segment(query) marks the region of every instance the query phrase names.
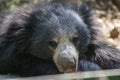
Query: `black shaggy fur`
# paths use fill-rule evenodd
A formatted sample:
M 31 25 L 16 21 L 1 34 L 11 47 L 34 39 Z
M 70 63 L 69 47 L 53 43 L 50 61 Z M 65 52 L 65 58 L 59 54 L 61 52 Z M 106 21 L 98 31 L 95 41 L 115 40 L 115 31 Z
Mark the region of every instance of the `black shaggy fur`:
M 51 59 L 50 55 L 46 54 L 46 57 L 44 54 L 44 58 L 39 58 L 34 56 L 30 54 L 30 50 L 31 44 L 34 40 L 35 36 L 33 35 L 34 33 L 40 35 L 41 39 L 43 37 L 42 35 L 46 34 L 45 31 L 46 26 L 50 26 L 50 25 L 46 23 L 49 22 L 51 17 L 55 17 L 51 15 L 56 15 L 56 16 L 61 18 L 62 16 L 66 18 L 67 17 L 63 15 L 66 14 L 66 11 L 69 10 L 72 12 L 79 14 L 79 17 L 84 21 L 79 24 L 82 25 L 78 27 L 76 28 L 84 29 L 81 27 L 85 24 L 87 27 L 87 29 L 85 28 L 87 32 L 83 32 L 88 34 L 89 38 L 87 37 L 82 33 L 79 33 L 83 35 L 79 37 L 85 38 L 90 40 L 85 40 L 88 42 L 85 42 L 87 44 L 81 44 L 84 43 L 84 39 L 82 41 L 79 47 L 79 53 L 80 51 L 79 58 L 79 62 L 78 71 L 89 71 L 93 70 L 110 69 L 115 69 L 120 68 L 120 51 L 110 46 L 103 41 L 101 37 L 96 23 L 94 20 L 94 15 L 90 9 L 84 5 L 79 8 L 75 8 L 69 5 L 57 3 L 39 3 L 37 4 L 31 4 L 24 6 L 21 8 L 8 15 L 3 21 L 2 19 L 2 23 L 0 26 L 0 74 L 11 74 L 23 76 L 45 75 L 50 74 L 55 74 L 59 73 L 59 72 L 53 61 Z M 55 22 L 55 18 L 52 18 L 53 24 L 56 23 L 58 26 L 59 24 L 66 25 L 70 26 L 69 25 L 73 26 L 78 22 L 74 21 L 73 23 L 69 22 L 62 23 L 57 23 Z M 41 44 L 43 46 L 41 52 L 41 54 L 43 49 L 43 53 L 47 53 L 50 51 Z M 40 29 L 36 29 L 38 25 L 41 25 Z M 36 33 L 40 31 L 40 34 Z M 71 17 L 70 15 L 67 16 Z M 69 20 L 71 19 L 72 20 L 70 17 Z M 43 36 L 46 37 L 48 36 Z

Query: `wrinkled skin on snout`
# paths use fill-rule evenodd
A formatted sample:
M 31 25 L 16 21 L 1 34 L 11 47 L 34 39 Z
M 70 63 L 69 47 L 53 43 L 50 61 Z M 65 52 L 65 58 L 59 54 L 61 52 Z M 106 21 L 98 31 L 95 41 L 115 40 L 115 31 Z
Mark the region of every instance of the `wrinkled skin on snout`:
M 73 72 L 77 71 L 78 63 L 78 54 L 77 50 L 76 50 L 74 45 L 69 42 L 63 42 L 65 43 L 60 43 L 57 48 L 56 47 L 55 53 L 53 57 L 53 59 L 58 68 L 60 72 Z

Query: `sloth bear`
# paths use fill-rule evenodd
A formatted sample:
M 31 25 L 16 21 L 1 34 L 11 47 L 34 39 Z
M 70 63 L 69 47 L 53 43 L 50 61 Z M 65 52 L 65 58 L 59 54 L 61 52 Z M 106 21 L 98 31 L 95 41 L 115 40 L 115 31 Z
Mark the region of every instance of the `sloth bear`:
M 66 73 L 80 71 L 91 71 L 95 70 L 114 69 L 120 68 L 120 51 L 112 47 L 103 40 L 101 36 L 97 25 L 95 21 L 94 14 L 91 9 L 90 9 L 85 5 L 83 5 L 78 8 L 72 6 L 67 4 L 61 3 L 47 2 L 49 3 L 44 3 L 30 4 L 26 5 L 15 11 L 6 16 L 6 18 L 2 20 L 2 22 L 0 25 L 0 74 L 9 74 L 23 76 L 29 76 L 44 75 L 62 73 Z

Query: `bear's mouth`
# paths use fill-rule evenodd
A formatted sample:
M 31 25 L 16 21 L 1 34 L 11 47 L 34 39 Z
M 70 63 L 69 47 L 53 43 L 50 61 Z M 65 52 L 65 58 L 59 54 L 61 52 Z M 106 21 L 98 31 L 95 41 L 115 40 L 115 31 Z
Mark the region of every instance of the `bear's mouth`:
M 76 69 L 76 64 L 72 63 L 68 63 L 67 65 L 63 66 L 64 73 L 70 73 L 78 71 Z

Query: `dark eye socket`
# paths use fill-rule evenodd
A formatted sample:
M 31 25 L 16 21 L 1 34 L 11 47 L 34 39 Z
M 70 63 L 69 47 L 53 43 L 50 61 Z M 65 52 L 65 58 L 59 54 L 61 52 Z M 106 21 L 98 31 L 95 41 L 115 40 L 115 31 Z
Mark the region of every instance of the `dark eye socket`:
M 49 41 L 48 43 L 50 46 L 55 48 L 56 46 L 57 48 L 57 43 L 54 41 Z
M 79 37 L 73 37 L 72 41 L 75 43 L 79 41 Z

